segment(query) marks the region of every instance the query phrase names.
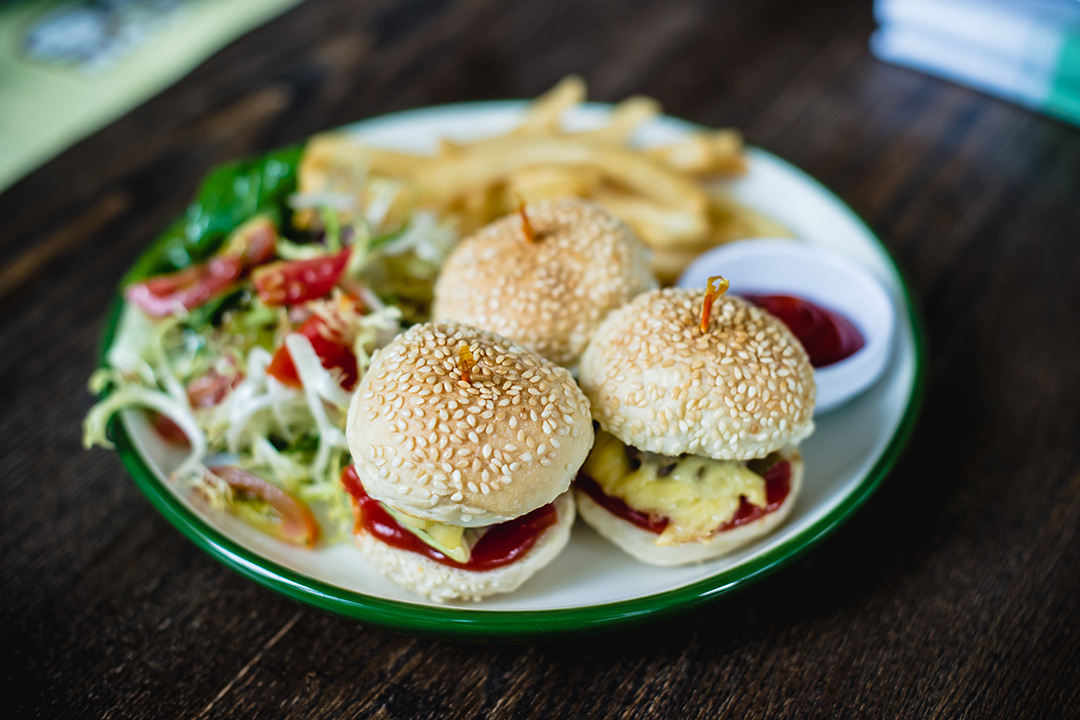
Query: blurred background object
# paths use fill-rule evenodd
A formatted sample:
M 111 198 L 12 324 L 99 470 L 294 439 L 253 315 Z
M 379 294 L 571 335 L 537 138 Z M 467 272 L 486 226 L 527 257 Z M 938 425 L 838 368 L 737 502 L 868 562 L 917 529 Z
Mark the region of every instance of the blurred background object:
M 1080 3 L 1076 0 L 876 0 L 874 13 L 880 26 L 871 38 L 871 49 L 880 59 L 946 78 L 1054 116 L 1074 124 L 1080 124 Z
M 117 118 L 184 75 L 230 41 L 297 4 L 299 0 L 48 0 L 7 3 L 0 6 L 0 163 L 0 191 L 81 138 Z

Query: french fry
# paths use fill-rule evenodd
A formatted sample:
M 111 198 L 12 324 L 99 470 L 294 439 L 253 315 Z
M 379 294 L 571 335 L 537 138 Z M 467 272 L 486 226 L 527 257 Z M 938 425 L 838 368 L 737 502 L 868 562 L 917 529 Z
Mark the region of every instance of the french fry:
M 708 246 L 718 245 L 737 240 L 758 237 L 789 237 L 793 234 L 786 226 L 762 214 L 735 201 L 724 193 L 715 189 L 710 192 L 708 215 L 711 227 L 708 238 Z
M 344 221 L 351 220 L 355 211 L 368 207 L 377 202 L 387 206 L 382 216 L 388 221 L 395 221 L 408 212 L 407 204 L 411 204 L 411 181 L 408 188 L 388 178 L 410 175 L 429 160 L 423 157 L 359 146 L 345 134 L 324 134 L 313 138 L 306 147 L 298 168 L 298 197 L 322 197 L 322 204 L 336 208 L 339 216 Z M 293 224 L 300 229 L 310 228 L 317 213 L 313 207 L 299 207 L 294 215 Z M 392 193 L 389 205 L 378 195 L 387 191 L 388 185 L 397 185 L 401 191 Z
M 593 198 L 615 216 L 627 223 L 646 244 L 655 247 L 698 247 L 709 236 L 710 226 L 707 214 L 666 207 L 641 196 L 610 190 L 601 190 L 594 193 Z
M 503 181 L 519 167 L 542 164 L 564 166 L 582 166 L 595 168 L 614 183 L 674 208 L 696 213 L 704 213 L 707 202 L 704 191 L 697 183 L 632 150 L 599 145 L 569 138 L 555 137 L 523 138 L 507 137 L 478 146 L 470 146 L 462 156 L 431 165 L 419 178 L 422 202 L 437 206 L 448 204 L 461 189 Z
M 395 177 L 411 177 L 434 162 L 430 157 L 360 145 L 347 134 L 339 133 L 328 133 L 314 136 L 305 148 L 299 170 L 300 190 L 305 193 L 304 174 L 309 175 L 308 182 L 312 184 L 319 171 L 331 168 L 352 170 L 359 168 L 363 174 L 384 175 Z
M 461 196 L 458 219 L 459 229 L 465 234 L 470 233 L 509 211 L 504 199 L 503 187 L 498 184 L 474 186 Z
M 589 197 L 601 183 L 602 175 L 596 169 L 589 167 L 536 165 L 524 167 L 512 174 L 507 183 L 507 193 L 510 200 L 519 200 L 529 203 L 547 199 L 569 196 Z
M 661 108 L 658 102 L 650 98 L 644 97 L 633 97 L 619 103 L 612 112 L 611 118 L 607 125 L 596 129 L 569 135 L 576 139 L 605 144 L 620 145 L 627 143 L 635 131 L 641 126 L 654 119 L 660 114 Z
M 363 146 L 363 153 L 367 160 L 369 167 L 369 172 L 374 175 L 384 175 L 397 178 L 411 178 L 424 171 L 433 164 L 432 158 L 402 152 Z
M 672 144 L 648 149 L 645 153 L 671 169 L 680 172 L 698 175 L 715 175 L 720 174 L 737 175 L 746 172 L 746 165 L 741 134 L 731 128 L 692 134 L 683 140 Z
M 454 157 L 460 155 L 467 143 L 463 143 L 445 138 L 440 138 L 438 142 L 438 148 L 436 154 L 438 158 L 445 158 Z
M 524 119 L 509 135 L 516 136 L 547 135 L 555 134 L 558 130 L 561 117 L 565 111 L 583 102 L 586 96 L 586 86 L 582 78 L 576 75 L 568 75 L 553 88 L 535 100 L 529 108 Z
M 709 194 L 709 228 L 698 245 L 651 245 L 653 253 L 651 263 L 654 272 L 663 285 L 674 283 L 682 272 L 696 257 L 710 248 L 730 242 L 760 237 L 791 237 L 792 233 L 786 226 L 760 213 L 737 202 L 720 189 L 711 188 Z
M 568 195 L 594 200 L 628 224 L 654 251 L 654 267 L 663 281 L 672 282 L 692 259 L 712 246 L 741 238 L 789 235 L 784 226 L 734 201 L 715 185 L 707 184 L 710 177 L 740 175 L 747 170 L 741 134 L 731 129 L 698 131 L 670 144 L 642 149 L 629 146 L 636 131 L 659 115 L 661 106 L 650 98 L 634 97 L 617 104 L 604 126 L 582 132 L 564 133 L 560 122 L 564 113 L 586 100 L 585 82 L 571 75 L 529 105 L 518 127 L 501 136 L 469 141 L 441 139 L 434 155 L 424 156 L 360 146 L 345 134 L 318 135 L 307 145 L 299 170 L 299 193 L 308 203 L 350 207 L 338 213 L 385 207 L 388 221 L 406 217 L 421 206 L 454 220 L 463 236 L 526 203 Z M 402 185 L 392 204 L 359 190 L 380 180 Z M 309 227 L 315 215 L 311 207 L 301 207 L 294 216 L 299 227 Z
M 688 250 L 668 248 L 653 248 L 650 264 L 653 271 L 662 285 L 674 284 L 685 268 L 700 254 L 702 250 Z
M 368 163 L 361 148 L 341 134 L 316 135 L 308 142 L 298 167 L 298 191 L 300 195 L 323 195 L 334 194 L 356 199 L 368 176 Z M 315 216 L 314 208 L 299 208 L 293 217 L 294 225 L 302 229 L 309 228 Z
M 362 182 L 367 176 L 367 163 L 360 148 L 342 135 L 320 135 L 312 138 L 306 146 L 298 168 L 298 189 L 300 193 L 311 193 L 326 190 L 333 184 L 340 184 L 347 175 L 350 185 L 353 178 Z

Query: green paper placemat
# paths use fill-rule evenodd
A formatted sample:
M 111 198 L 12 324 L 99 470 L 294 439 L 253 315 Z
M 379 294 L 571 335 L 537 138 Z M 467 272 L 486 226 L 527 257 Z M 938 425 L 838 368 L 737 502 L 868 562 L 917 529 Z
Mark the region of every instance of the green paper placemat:
M 83 137 L 115 119 L 180 78 L 228 42 L 297 4 L 300 0 L 135 0 L 109 2 L 84 0 L 52 1 L 0 4 L 0 191 Z

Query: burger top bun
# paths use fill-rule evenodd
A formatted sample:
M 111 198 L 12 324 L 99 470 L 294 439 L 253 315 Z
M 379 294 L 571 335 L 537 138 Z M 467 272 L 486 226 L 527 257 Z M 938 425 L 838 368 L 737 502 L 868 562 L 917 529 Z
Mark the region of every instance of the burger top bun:
M 370 496 L 414 517 L 463 526 L 482 526 L 510 520 L 548 503 L 566 491 L 594 442 L 588 402 L 567 370 L 552 364 L 533 352 L 505 338 L 457 322 L 415 325 L 377 353 L 357 389 L 348 414 L 347 438 L 359 478 Z
M 434 289 L 433 319 L 461 321 L 511 338 L 558 364 L 573 366 L 601 321 L 612 310 L 657 284 L 649 266 L 647 250 L 626 225 L 594 204 L 570 197 L 529 204 L 524 210 L 533 237 L 530 241 L 520 214 L 511 214 L 486 226 L 460 244 L 445 262 Z
M 761 457 L 804 438 L 813 431 L 812 413 L 816 392 L 812 367 L 802 345 L 779 319 L 737 297 L 721 296 L 713 306 L 705 333 L 700 327 L 705 289 L 668 288 L 644 294 L 607 316 L 585 352 L 580 365 L 580 383 L 591 402 L 593 415 L 603 428 L 625 443 L 641 450 L 668 455 L 695 454 L 723 460 L 746 460 Z

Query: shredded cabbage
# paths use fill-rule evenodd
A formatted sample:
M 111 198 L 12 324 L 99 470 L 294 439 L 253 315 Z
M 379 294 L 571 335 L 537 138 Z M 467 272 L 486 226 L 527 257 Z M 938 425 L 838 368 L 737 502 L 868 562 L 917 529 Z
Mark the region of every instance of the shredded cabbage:
M 370 365 L 374 351 L 388 344 L 399 332 L 402 315 L 398 308 L 393 306 L 384 306 L 358 320 L 359 329 L 353 347 L 354 353 L 357 357 L 360 374 L 364 374 Z
M 117 388 L 103 400 L 92 407 L 83 422 L 83 446 L 88 449 L 95 445 L 110 448 L 114 447 L 106 433 L 109 420 L 120 410 L 135 407 L 154 410 L 174 422 L 188 438 L 191 448 L 187 456 L 174 471 L 175 476 L 185 476 L 198 470 L 207 451 L 207 445 L 204 434 L 200 429 L 189 407 L 167 394 L 126 380 L 114 371 L 102 368 L 91 377 L 90 389 L 99 394 L 107 384 L 114 384 Z
M 310 341 L 301 334 L 289 334 L 285 342 L 302 383 L 304 396 L 312 418 L 315 422 L 318 435 L 318 448 L 312 464 L 312 474 L 317 476 L 325 473 L 329 463 L 331 451 L 334 447 L 348 449 L 345 433 L 329 419 L 325 401 L 334 405 L 343 419 L 351 398 L 350 394 L 343 390 L 334 376 L 324 368 Z
M 289 206 L 296 210 L 317 209 L 324 207 L 343 212 L 356 210 L 358 205 L 356 195 L 344 192 L 323 191 L 303 194 L 294 194 L 288 199 Z
M 83 445 L 113 447 L 106 433 L 110 419 L 122 409 L 154 410 L 181 429 L 191 446 L 170 477 L 175 483 L 202 493 L 212 505 L 241 514 L 248 510 L 226 482 L 207 469 L 219 464 L 234 465 L 253 473 L 309 504 L 325 524 L 323 537 L 347 535 L 351 510 L 339 478 L 350 457 L 344 429 L 352 395 L 340 386 L 340 371 L 326 369 L 308 337 L 293 330 L 312 314 L 320 316 L 354 350 L 360 378 L 366 372 L 375 353 L 393 339 L 407 323 L 425 319 L 432 279 L 453 245 L 456 233 L 430 214 L 413 212 L 413 199 L 400 182 L 367 177 L 365 169 L 342 186 L 290 198 L 292 208 L 318 210 L 326 244 L 294 242 L 279 236 L 275 254 L 284 260 L 314 259 L 347 243 L 352 252 L 338 289 L 326 298 L 291 308 L 267 307 L 248 284 L 210 310 L 157 319 L 149 317 L 132 304 L 125 304 L 104 367 L 91 377 L 91 391 L 103 396 L 84 419 Z M 289 386 L 270 374 L 275 352 L 285 347 L 302 387 Z M 359 296 L 360 306 L 348 299 Z
M 417 212 L 409 226 L 401 233 L 378 248 L 383 255 L 402 255 L 411 251 L 421 261 L 433 265 L 436 270 L 444 261 L 453 247 L 456 240 L 456 233 L 450 225 L 438 221 L 434 214 L 427 212 Z
M 326 253 L 326 249 L 316 244 L 304 244 L 294 243 L 280 237 L 276 243 L 276 250 L 278 255 L 285 260 L 306 260 L 324 256 Z

